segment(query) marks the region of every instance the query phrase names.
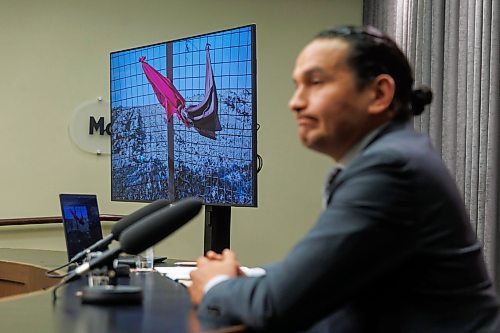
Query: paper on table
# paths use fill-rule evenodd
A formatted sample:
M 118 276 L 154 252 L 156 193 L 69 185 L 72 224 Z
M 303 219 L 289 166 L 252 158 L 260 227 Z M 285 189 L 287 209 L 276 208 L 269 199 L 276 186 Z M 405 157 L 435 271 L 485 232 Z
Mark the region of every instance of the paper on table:
M 196 267 L 177 266 L 175 267 L 155 267 L 156 270 L 161 274 L 173 280 L 190 280 L 190 275 L 189 277 L 190 272 L 196 269 Z M 247 276 L 254 277 L 265 275 L 265 270 L 259 267 L 254 268 L 250 268 L 243 266 L 239 267 Z
M 156 270 L 161 274 L 173 280 L 189 280 L 190 278 L 189 273 L 197 268 L 195 267 L 175 266 L 177 267 L 155 267 Z

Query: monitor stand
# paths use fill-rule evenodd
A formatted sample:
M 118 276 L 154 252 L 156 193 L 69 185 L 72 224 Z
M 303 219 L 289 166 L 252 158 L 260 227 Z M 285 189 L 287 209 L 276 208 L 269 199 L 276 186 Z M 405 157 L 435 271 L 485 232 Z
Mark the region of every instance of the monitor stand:
M 231 206 L 217 206 L 205 205 L 205 219 L 204 242 L 204 254 L 210 250 L 220 253 L 226 248 L 230 248 L 230 228 L 231 210 Z

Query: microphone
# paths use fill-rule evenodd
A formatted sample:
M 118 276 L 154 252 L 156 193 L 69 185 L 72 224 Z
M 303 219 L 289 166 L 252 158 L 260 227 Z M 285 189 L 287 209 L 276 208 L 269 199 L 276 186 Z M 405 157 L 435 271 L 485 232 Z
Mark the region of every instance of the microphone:
M 177 230 L 197 215 L 201 209 L 203 203 L 200 199 L 194 198 L 187 198 L 177 202 L 166 208 L 161 209 L 151 214 L 145 218 L 139 223 L 133 225 L 123 232 L 119 238 L 120 244 L 124 252 L 131 254 L 138 254 L 155 244 L 159 242 Z
M 123 231 L 133 224 L 147 216 L 157 211 L 162 208 L 169 206 L 170 202 L 167 200 L 157 200 L 152 203 L 124 217 L 114 224 L 111 229 L 111 233 L 104 238 L 93 244 L 87 248 L 81 251 L 74 256 L 70 260 L 70 264 L 81 260 L 86 257 L 88 253 L 106 248 L 113 240 L 117 240 Z
M 203 204 L 201 200 L 194 198 L 186 198 L 150 214 L 128 228 L 124 229 L 119 238 L 120 246 L 106 251 L 96 258 L 79 266 L 61 282 L 65 283 L 73 280 L 77 277 L 86 273 L 90 270 L 110 264 L 116 259 L 121 252 L 137 255 L 165 238 L 180 228 L 198 214 Z

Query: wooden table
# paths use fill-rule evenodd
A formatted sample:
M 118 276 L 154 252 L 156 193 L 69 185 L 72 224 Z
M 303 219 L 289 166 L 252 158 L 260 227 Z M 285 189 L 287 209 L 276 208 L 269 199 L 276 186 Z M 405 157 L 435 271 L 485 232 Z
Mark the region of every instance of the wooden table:
M 0 289 L 4 289 L 0 303 L 0 332 L 46 332 L 111 333 L 118 332 L 122 333 L 191 332 L 202 332 L 196 313 L 192 306 L 186 289 L 181 285 L 155 272 L 143 273 L 132 273 L 130 278 L 120 278 L 117 284 L 141 286 L 144 295 L 142 304 L 110 306 L 82 304 L 78 293 L 86 284 L 86 279 L 77 280 L 57 290 L 57 299 L 54 303 L 50 286 L 56 283 L 58 279 L 48 279 L 43 274 L 47 268 L 57 267 L 65 262 L 67 253 L 55 251 L 0 249 Z M 242 325 L 218 330 L 216 332 L 238 332 L 243 330 Z

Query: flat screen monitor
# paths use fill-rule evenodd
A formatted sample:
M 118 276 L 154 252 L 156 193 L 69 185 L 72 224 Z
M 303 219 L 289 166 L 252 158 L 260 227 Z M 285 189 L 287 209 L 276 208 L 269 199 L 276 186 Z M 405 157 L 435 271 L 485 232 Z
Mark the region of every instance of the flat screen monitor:
M 110 53 L 111 107 L 111 196 L 113 201 L 135 201 L 148 202 L 160 199 L 175 201 L 187 197 L 199 197 L 208 205 L 235 206 L 257 206 L 256 70 L 255 25 L 239 27 Z

